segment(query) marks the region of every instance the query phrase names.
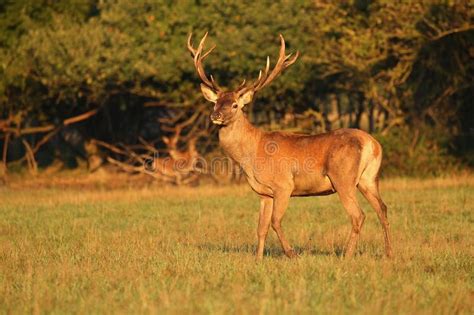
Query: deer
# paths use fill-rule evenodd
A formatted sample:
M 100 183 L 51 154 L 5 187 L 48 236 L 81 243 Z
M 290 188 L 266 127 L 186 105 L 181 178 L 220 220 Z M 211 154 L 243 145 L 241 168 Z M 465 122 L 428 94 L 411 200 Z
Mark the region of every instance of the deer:
M 155 166 L 156 170 L 166 176 L 170 176 L 175 178 L 178 185 L 196 180 L 198 178 L 193 173 L 196 169 L 198 160 L 201 157 L 196 148 L 196 143 L 200 134 L 200 133 L 190 137 L 188 141 L 186 150 L 180 150 L 178 147 L 182 127 L 178 125 L 174 129 L 174 134 L 169 137 L 163 136 L 162 139 L 166 145 L 170 158 L 160 158 L 155 161 Z
M 108 156 L 107 161 L 127 172 L 136 173 L 143 173 L 151 176 L 160 181 L 171 183 L 178 185 L 192 183 L 198 180 L 197 172 L 203 172 L 198 163 L 201 157 L 196 148 L 196 143 L 199 137 L 203 135 L 204 131 L 194 132 L 190 135 L 180 139 L 188 142 L 185 150 L 177 148 L 183 126 L 178 125 L 173 128 L 167 128 L 168 131 L 174 131 L 173 135 L 169 137 L 161 137 L 167 147 L 168 157 L 159 157 L 159 151 L 150 143 L 139 137 L 140 146 L 141 152 L 134 151 L 129 147 L 122 145 L 118 147 L 96 139 L 92 139 L 88 146 L 88 151 L 92 151 L 97 150 L 96 146 L 98 145 L 107 149 L 117 154 L 129 158 L 126 162 L 121 161 Z M 144 149 L 148 153 L 142 153 Z
M 175 132 L 173 136 L 169 137 L 163 136 L 162 139 L 166 145 L 169 154 L 172 159 L 177 162 L 182 161 L 182 167 L 184 171 L 188 170 L 188 171 L 192 170 L 192 165 L 196 159 L 200 157 L 199 153 L 196 148 L 197 137 L 195 136 L 190 137 L 187 143 L 187 150 L 180 150 L 178 147 L 178 143 L 180 138 L 181 128 L 176 126 L 174 129 Z
M 280 47 L 278 59 L 270 72 L 270 56 L 267 57 L 266 67 L 260 71 L 256 80 L 247 84 L 245 80 L 235 89 L 227 91 L 220 87 L 212 75 L 208 77 L 203 66 L 203 60 L 214 50 L 216 46 L 203 53 L 203 49 L 208 33 L 206 32 L 196 49 L 192 43 L 192 33 L 188 34 L 187 47 L 193 59 L 195 69 L 201 81 L 200 88 L 205 99 L 215 105 L 209 119 L 218 127 L 219 144 L 227 155 L 242 167 L 247 181 L 251 188 L 260 198 L 260 206 L 257 233 L 258 240 L 256 254 L 257 262 L 263 259 L 265 242 L 270 226 L 276 233 L 284 253 L 289 258 L 299 257 L 297 253 L 290 245 L 282 229 L 282 221 L 291 197 L 318 196 L 337 194 L 351 221 L 351 231 L 345 249 L 345 258 L 353 257 L 365 217 L 356 197 L 358 189 L 375 211 L 383 228 L 386 256 L 391 258 L 392 254 L 387 208 L 381 197 L 379 189 L 379 176 L 382 159 L 382 147 L 378 141 L 367 133 L 358 129 L 339 129 L 315 135 L 299 134 L 280 131 L 264 131 L 252 125 L 243 112 L 243 107 L 253 101 L 255 94 L 269 84 L 297 60 L 299 53 L 286 55 L 285 38 L 280 34 Z

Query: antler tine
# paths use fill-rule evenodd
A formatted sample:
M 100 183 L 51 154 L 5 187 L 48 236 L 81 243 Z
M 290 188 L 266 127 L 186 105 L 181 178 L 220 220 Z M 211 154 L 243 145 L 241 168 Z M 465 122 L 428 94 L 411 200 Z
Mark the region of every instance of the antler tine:
M 207 38 L 208 33 L 207 31 L 201 40 L 199 44 L 198 49 L 199 53 L 203 53 L 202 52 L 206 38 Z M 216 45 L 214 45 L 204 54 L 202 56 L 200 59 L 200 60 L 204 60 L 216 47 Z
M 188 50 L 192 53 L 193 59 L 196 54 L 196 50 L 193 48 L 191 40 L 192 40 L 192 32 L 191 32 L 188 37 L 187 44 L 187 45 Z
M 244 79 L 237 88 L 236 91 L 237 93 L 241 93 L 243 91 L 247 90 L 248 87 L 246 85 L 246 80 Z
M 217 91 L 221 90 L 220 86 L 218 85 L 216 81 L 212 75 L 210 75 L 211 81 L 212 84 L 215 90 Z
M 180 138 L 181 132 L 183 128 L 181 125 L 176 125 L 174 129 L 174 133 L 173 138 L 175 138 L 177 140 Z
M 190 33 L 188 39 L 187 43 L 188 49 L 191 53 L 193 57 L 195 67 L 197 71 L 199 76 L 204 84 L 218 92 L 220 89 L 212 75 L 210 81 L 205 73 L 202 62 L 216 47 L 215 45 L 208 50 L 208 51 L 203 54 L 202 52 L 206 38 L 207 38 L 208 32 L 206 32 L 198 46 L 196 50 L 192 44 L 192 33 Z
M 286 55 L 285 51 L 286 47 L 284 37 L 280 33 L 280 47 L 278 60 L 273 69 L 269 75 L 270 65 L 270 59 L 271 58 L 267 57 L 267 61 L 265 69 L 262 75 L 262 71 L 260 71 L 257 80 L 248 88 L 257 91 L 261 89 L 272 81 L 285 69 L 296 61 L 299 56 L 299 52 L 298 50 L 291 60 L 290 58 L 293 54 Z

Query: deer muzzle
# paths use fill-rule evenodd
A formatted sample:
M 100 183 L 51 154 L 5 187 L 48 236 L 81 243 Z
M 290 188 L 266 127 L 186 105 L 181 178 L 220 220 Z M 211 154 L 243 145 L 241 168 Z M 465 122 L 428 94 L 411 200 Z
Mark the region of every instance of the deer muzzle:
M 213 112 L 210 116 L 211 121 L 215 124 L 220 125 L 224 124 L 223 123 L 223 116 L 221 112 Z

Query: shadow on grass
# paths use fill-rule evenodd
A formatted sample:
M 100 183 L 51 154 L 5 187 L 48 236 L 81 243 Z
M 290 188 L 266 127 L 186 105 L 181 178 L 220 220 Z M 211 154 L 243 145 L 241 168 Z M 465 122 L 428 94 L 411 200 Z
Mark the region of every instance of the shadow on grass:
M 201 250 L 221 252 L 224 253 L 242 253 L 256 255 L 256 246 L 252 244 L 243 244 L 239 246 L 223 244 L 204 243 L 196 246 Z M 322 249 L 313 249 L 306 247 L 297 246 L 293 247 L 297 254 L 300 255 L 308 254 L 314 256 L 331 256 L 342 257 L 344 253 L 344 249 L 342 245 L 340 246 L 335 246 L 332 250 Z M 264 256 L 273 257 L 285 257 L 283 250 L 278 246 L 267 246 L 264 252 Z

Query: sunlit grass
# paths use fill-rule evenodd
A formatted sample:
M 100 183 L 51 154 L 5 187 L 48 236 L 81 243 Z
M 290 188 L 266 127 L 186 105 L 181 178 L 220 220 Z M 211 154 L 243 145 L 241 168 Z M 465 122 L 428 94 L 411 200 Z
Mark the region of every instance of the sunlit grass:
M 474 181 L 472 176 L 427 180 L 396 179 L 383 181 L 383 196 L 388 206 L 393 236 L 395 259 L 383 259 L 383 236 L 374 211 L 363 201 L 363 207 L 367 215 L 356 258 L 346 261 L 340 255 L 350 228 L 349 221 L 336 196 L 292 199 L 283 225 L 288 238 L 302 256 L 295 261 L 284 257 L 274 233 L 270 232 L 264 263 L 256 264 L 254 260 L 258 199 L 246 186 L 230 187 L 167 188 L 115 189 L 6 188 L 0 191 L 0 313 L 183 313 L 315 313 L 401 313 L 472 314 L 474 310 L 473 255 Z

